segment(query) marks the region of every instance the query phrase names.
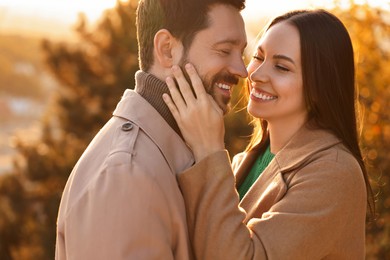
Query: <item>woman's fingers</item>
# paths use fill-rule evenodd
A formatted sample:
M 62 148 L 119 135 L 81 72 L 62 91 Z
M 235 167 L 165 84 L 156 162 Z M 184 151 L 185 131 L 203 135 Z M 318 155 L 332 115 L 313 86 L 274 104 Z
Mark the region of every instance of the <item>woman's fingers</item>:
M 166 81 L 172 96 L 164 93 L 163 98 L 168 107 L 178 124 L 184 139 L 193 151 L 196 161 L 200 160 L 206 156 L 218 150 L 224 149 L 224 128 L 223 113 L 217 104 L 209 94 L 205 90 L 202 81 L 196 71 L 195 67 L 187 64 L 186 69 L 197 96 L 195 97 L 193 92 L 183 73 L 177 65 L 172 68 L 172 72 L 176 82 L 169 76 Z
M 168 94 L 164 93 L 162 97 L 164 101 L 168 107 L 177 123 L 180 124 L 181 119 L 179 110 L 177 108 L 174 102 Z
M 220 116 L 223 116 L 224 115 L 223 111 L 215 101 L 213 97 L 211 95 L 207 95 L 207 96 L 209 100 L 209 101 L 214 109 L 218 112 Z
M 189 104 L 193 102 L 196 98 L 195 96 L 194 98 L 194 94 L 191 89 L 189 82 L 188 82 L 179 66 L 175 65 L 172 68 L 173 75 L 174 75 L 177 82 L 179 86 L 180 91 L 183 97 L 186 104 Z
M 205 88 L 202 81 L 193 65 L 188 63 L 188 64 L 185 65 L 185 68 L 190 78 L 192 85 L 194 89 L 195 94 L 198 99 L 206 94 Z
M 186 105 L 185 101 L 183 100 L 182 96 L 177 88 L 175 83 L 173 79 L 171 77 L 167 77 L 166 80 L 166 81 L 168 87 L 172 98 L 169 97 L 169 100 L 174 103 L 175 107 L 176 108 L 178 109 L 178 113 L 180 113 L 181 110 L 185 109 Z

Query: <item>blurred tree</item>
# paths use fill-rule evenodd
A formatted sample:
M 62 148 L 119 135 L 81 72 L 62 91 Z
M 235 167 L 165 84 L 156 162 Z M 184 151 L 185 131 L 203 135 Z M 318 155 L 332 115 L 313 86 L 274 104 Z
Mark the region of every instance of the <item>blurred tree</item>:
M 8 174 L 1 177 L 0 182 L 0 258 L 4 260 L 12 259 L 12 249 L 17 246 L 18 246 L 21 239 L 21 225 L 19 224 L 23 223 L 24 211 L 24 191 L 21 183 L 17 176 L 13 174 Z
M 14 35 L 10 35 L 0 34 L 0 97 L 3 96 L 9 97 L 10 96 L 36 99 L 43 101 L 45 87 L 42 84 L 43 75 L 42 70 L 43 62 L 41 52 L 37 51 L 40 49 L 40 43 L 39 39 Z
M 121 96 L 126 88 L 134 88 L 134 75 L 138 67 L 136 32 L 135 23 L 135 12 L 138 1 L 131 0 L 127 2 L 117 1 L 116 7 L 106 11 L 96 25 L 91 29 L 88 25 L 85 17 L 81 14 L 76 29 L 78 39 L 77 43 L 55 43 L 47 41 L 43 41 L 43 48 L 49 70 L 61 84 L 61 88 L 55 98 L 54 107 L 50 108 L 42 123 L 42 134 L 39 142 L 25 143 L 21 138 L 16 142 L 16 146 L 23 161 L 15 164 L 13 176 L 20 185 L 19 197 L 14 196 L 3 187 L 8 185 L 0 185 L 0 245 L 0 259 L 54 259 L 56 221 L 60 199 L 66 181 L 73 167 L 83 151 L 96 133 L 109 118 Z M 22 207 L 19 211 L 13 208 L 14 204 Z
M 17 142 L 18 154 L 24 159 L 22 163 L 16 163 L 14 174 L 0 177 L 0 259 L 53 259 L 55 238 L 55 224 L 61 194 L 69 173 L 88 143 L 110 116 L 125 89 L 134 87 L 133 75 L 138 68 L 135 23 L 136 0 L 126 2 L 118 1 L 115 8 L 106 12 L 94 29 L 89 29 L 85 18 L 81 16 L 76 30 L 79 37 L 77 44 L 66 43 L 56 44 L 47 41 L 43 44 L 49 68 L 62 85 L 55 102 L 55 107 L 50 109 L 43 123 L 41 139 L 37 143 L 27 144 L 21 141 Z M 351 1 L 350 8 L 346 9 L 337 4 L 333 12 L 343 20 L 352 36 L 357 56 L 357 79 L 360 92 L 359 97 L 364 109 L 362 144 L 369 164 L 371 175 L 382 184 L 388 184 L 390 171 L 389 167 L 390 117 L 386 110 L 389 106 L 390 94 L 386 89 L 390 82 L 389 50 L 389 12 L 363 5 L 358 5 Z M 379 193 L 377 206 L 379 215 L 378 221 L 372 223 L 367 230 L 367 259 L 386 259 L 390 257 L 389 241 L 390 227 L 390 186 L 383 185 L 377 189 Z M 245 94 L 239 94 L 241 86 L 235 89 L 233 102 L 238 104 L 235 110 L 226 117 L 226 145 L 232 155 L 244 149 L 251 131 L 245 107 L 245 101 L 240 99 Z
M 343 21 L 351 34 L 356 55 L 357 82 L 359 91 L 359 99 L 361 104 L 362 140 L 361 144 L 373 183 L 374 190 L 377 195 L 377 207 L 378 219 L 369 223 L 367 230 L 367 259 L 390 259 L 390 188 L 389 184 L 390 178 L 390 115 L 388 111 L 390 104 L 390 93 L 389 89 L 390 79 L 390 11 L 372 7 L 366 4 L 359 5 L 352 2 L 348 10 L 338 7 L 333 10 Z

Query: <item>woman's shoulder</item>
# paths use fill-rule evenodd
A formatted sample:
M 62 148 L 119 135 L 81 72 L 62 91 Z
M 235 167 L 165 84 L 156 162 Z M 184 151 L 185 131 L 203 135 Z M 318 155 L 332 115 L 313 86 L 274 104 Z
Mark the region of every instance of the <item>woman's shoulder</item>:
M 348 189 L 352 197 L 357 191 L 365 192 L 365 183 L 361 167 L 356 159 L 344 145 L 340 143 L 323 151 L 318 152 L 310 158 L 293 172 L 295 172 L 295 178 L 291 179 L 292 183 L 297 182 L 309 182 L 318 183 L 315 185 L 321 189 L 331 190 L 333 195 L 340 193 L 345 197 Z
M 323 161 L 328 162 L 330 167 L 349 169 L 351 171 L 361 171 L 361 170 L 360 166 L 357 160 L 349 150 L 341 143 L 339 143 L 322 151 L 319 151 L 313 156 L 312 161 L 315 162 Z

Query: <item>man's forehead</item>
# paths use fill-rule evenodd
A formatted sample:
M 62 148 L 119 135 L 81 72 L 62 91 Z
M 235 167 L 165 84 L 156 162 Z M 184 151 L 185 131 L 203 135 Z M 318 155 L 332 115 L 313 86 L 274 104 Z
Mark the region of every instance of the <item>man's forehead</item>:
M 246 40 L 246 35 L 244 21 L 239 11 L 232 7 L 224 5 L 219 5 L 210 10 L 208 14 L 208 27 L 203 30 L 207 33 L 214 35 L 217 41 L 222 41 L 223 35 L 229 41 L 239 41 L 245 38 Z M 222 39 L 218 39 L 219 36 Z
M 239 29 L 231 30 L 225 29 L 215 30 L 215 28 L 210 27 L 198 32 L 195 36 L 195 41 L 199 41 L 216 47 L 222 45 L 227 45 L 236 46 L 244 49 L 247 45 L 247 39 L 246 34 L 244 29 Z

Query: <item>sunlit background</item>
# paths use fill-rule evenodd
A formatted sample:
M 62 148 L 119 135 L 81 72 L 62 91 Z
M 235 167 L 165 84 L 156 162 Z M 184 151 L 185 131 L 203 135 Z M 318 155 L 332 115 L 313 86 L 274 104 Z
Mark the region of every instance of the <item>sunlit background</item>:
M 109 116 L 117 101 L 123 88 L 133 83 L 133 73 L 137 68 L 136 46 L 132 21 L 127 27 L 128 36 L 122 35 L 114 42 L 106 35 L 111 25 L 107 16 L 115 15 L 116 0 L 0 0 L 0 259 L 52 259 L 55 222 L 59 200 L 65 180 L 71 169 L 88 142 Z M 324 8 L 335 12 L 347 26 L 353 40 L 356 54 L 359 95 L 363 110 L 362 148 L 378 194 L 378 221 L 369 225 L 367 239 L 367 259 L 390 259 L 390 123 L 389 109 L 390 101 L 390 0 L 246 0 L 246 8 L 242 13 L 246 22 L 248 38 L 250 43 L 272 17 L 290 10 L 313 8 Z M 232 155 L 242 150 L 251 131 L 242 110 L 239 114 L 232 114 L 227 117 L 227 147 Z M 134 13 L 129 13 L 129 18 L 134 19 Z M 113 12 L 105 13 L 108 8 Z M 248 45 L 248 51 L 254 46 Z
M 96 21 L 105 9 L 115 7 L 116 0 L 19 0 L 0 0 L 0 30 L 5 31 L 13 31 L 17 30 L 25 32 L 33 32 L 41 34 L 49 33 L 53 36 L 69 35 L 70 27 L 76 20 L 79 13 L 82 12 L 92 21 Z M 275 15 L 289 10 L 296 9 L 319 7 L 327 8 L 332 6 L 336 2 L 346 5 L 350 1 L 318 0 L 274 0 L 270 1 L 258 0 L 247 0 L 246 3 L 247 8 L 243 12 L 244 18 L 248 21 L 256 20 L 260 17 L 271 17 Z M 359 4 L 368 3 L 372 6 L 378 6 L 389 9 L 389 1 L 383 0 L 358 0 L 354 2 Z

